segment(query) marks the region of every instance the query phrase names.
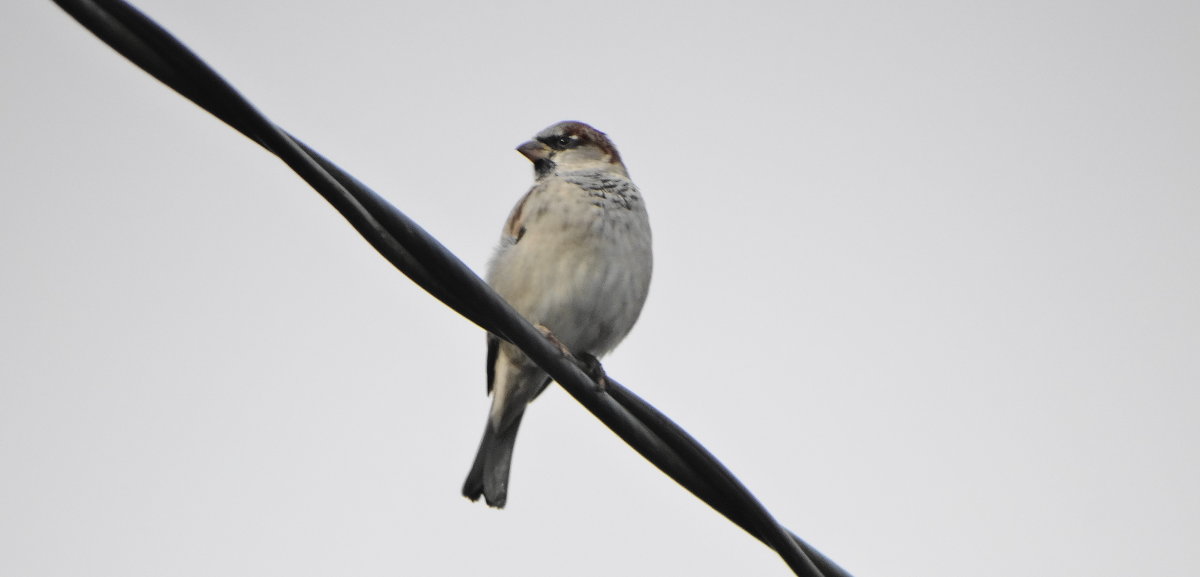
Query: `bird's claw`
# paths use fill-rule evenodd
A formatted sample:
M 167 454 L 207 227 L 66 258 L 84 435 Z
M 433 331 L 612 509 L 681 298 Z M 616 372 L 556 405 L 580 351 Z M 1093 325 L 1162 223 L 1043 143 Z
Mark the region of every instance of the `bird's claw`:
M 540 324 L 535 324 L 535 328 L 546 338 L 557 347 L 562 355 L 566 357 L 572 356 L 572 352 L 550 331 L 550 329 Z
M 582 353 L 576 356 L 583 365 L 583 369 L 599 387 L 602 392 L 607 388 L 607 376 L 598 358 L 589 353 Z
M 534 324 L 535 328 L 546 338 L 558 348 L 560 353 L 565 357 L 573 357 L 579 361 L 584 371 L 599 387 L 601 391 L 605 391 L 607 384 L 607 379 L 606 374 L 598 358 L 589 353 L 581 353 L 575 354 L 565 345 L 545 326 L 540 324 Z

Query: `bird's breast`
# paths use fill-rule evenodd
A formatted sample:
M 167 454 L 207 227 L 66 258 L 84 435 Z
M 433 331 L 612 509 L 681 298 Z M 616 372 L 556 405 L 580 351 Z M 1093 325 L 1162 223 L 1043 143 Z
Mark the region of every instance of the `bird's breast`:
M 498 251 L 487 277 L 495 289 L 529 320 L 546 326 L 570 349 L 600 355 L 611 349 L 632 327 L 646 298 L 652 266 L 650 230 L 640 195 L 627 179 L 583 179 L 583 183 L 564 180 L 547 183 L 532 191 L 522 210 L 524 231 L 519 239 Z

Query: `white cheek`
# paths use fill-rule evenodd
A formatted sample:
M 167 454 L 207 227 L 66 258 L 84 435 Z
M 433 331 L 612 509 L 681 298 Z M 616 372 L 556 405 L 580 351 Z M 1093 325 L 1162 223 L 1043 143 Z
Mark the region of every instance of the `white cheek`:
M 555 157 L 555 161 L 560 170 L 572 171 L 602 168 L 611 165 L 611 158 L 593 145 L 561 151 Z

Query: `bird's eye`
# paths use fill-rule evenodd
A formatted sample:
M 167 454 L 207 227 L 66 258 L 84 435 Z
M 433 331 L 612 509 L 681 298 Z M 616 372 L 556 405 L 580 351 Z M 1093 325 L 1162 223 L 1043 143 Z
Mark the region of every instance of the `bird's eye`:
M 555 145 L 560 148 L 567 148 L 573 143 L 573 139 L 569 136 L 563 135 L 564 136 L 557 136 L 554 140 Z

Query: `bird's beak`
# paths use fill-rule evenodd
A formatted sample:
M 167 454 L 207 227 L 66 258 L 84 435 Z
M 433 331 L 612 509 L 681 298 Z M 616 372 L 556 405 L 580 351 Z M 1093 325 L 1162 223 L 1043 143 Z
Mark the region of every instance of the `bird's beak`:
M 516 150 L 532 162 L 536 163 L 540 161 L 548 159 L 551 149 L 544 144 L 536 140 L 530 140 L 517 147 Z

